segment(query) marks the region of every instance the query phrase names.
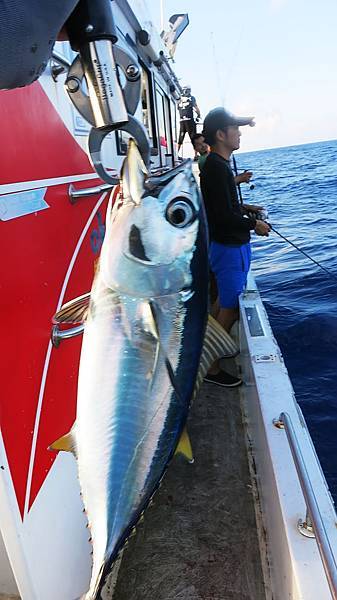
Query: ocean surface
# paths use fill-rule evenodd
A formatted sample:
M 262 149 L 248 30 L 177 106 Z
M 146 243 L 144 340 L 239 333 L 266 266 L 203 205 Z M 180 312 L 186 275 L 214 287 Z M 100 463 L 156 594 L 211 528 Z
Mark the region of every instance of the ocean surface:
M 254 190 L 249 190 L 248 184 L 241 185 L 244 201 L 266 206 L 271 224 L 279 231 L 334 274 L 335 278 L 331 277 L 274 233 L 267 239 L 253 236 L 253 271 L 274 331 L 286 363 L 297 398 L 305 417 L 334 500 L 337 505 L 337 140 L 247 153 L 236 154 L 236 160 L 239 172 L 245 169 L 253 170 Z

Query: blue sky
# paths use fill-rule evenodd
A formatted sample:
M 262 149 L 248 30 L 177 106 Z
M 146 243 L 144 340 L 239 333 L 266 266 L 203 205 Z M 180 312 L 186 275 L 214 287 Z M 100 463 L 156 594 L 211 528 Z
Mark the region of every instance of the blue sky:
M 173 67 L 183 83 L 190 83 L 203 116 L 213 107 L 223 105 L 236 114 L 256 116 L 256 128 L 243 128 L 240 148 L 244 151 L 304 143 L 337 138 L 337 0 L 331 0 L 212 0 L 163 0 L 164 14 L 167 20 L 174 13 L 189 13 L 190 24 L 179 40 Z M 146 3 L 156 25 L 160 28 L 160 0 L 147 0 Z

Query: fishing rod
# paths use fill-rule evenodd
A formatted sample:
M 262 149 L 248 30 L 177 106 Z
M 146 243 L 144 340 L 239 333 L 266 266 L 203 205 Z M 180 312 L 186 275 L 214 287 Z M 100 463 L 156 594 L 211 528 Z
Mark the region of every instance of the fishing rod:
M 265 211 L 261 211 L 260 213 L 257 213 L 257 217 L 261 220 L 265 221 L 269 226 L 271 230 L 301 253 L 320 268 L 327 274 L 334 279 L 337 280 L 337 276 L 335 274 L 313 258 L 306 252 L 300 248 L 300 247 L 290 240 L 285 236 L 275 229 L 267 219 L 269 214 Z M 235 175 L 238 176 L 238 170 L 236 161 L 234 155 L 232 156 Z M 240 199 L 240 203 L 243 204 L 243 200 L 240 185 L 240 183 L 237 184 Z
M 238 192 L 241 206 L 243 204 L 242 191 L 241 193 L 240 183 L 236 183 L 238 190 Z M 236 177 L 238 174 L 238 170 L 236 160 L 234 154 L 232 156 L 233 164 Z M 255 186 L 253 185 L 255 184 L 251 184 L 249 188 L 251 190 L 253 190 Z
M 324 271 L 330 276 L 336 280 L 337 280 L 337 276 L 331 271 L 314 259 L 307 253 L 274 228 L 268 221 L 264 221 L 268 224 L 272 231 L 273 231 L 297 250 L 300 252 L 310 260 Z
M 238 170 L 236 160 L 234 155 L 233 153 L 232 157 L 235 174 L 237 177 L 238 175 Z M 240 204 L 243 205 L 243 199 L 240 185 L 241 184 L 237 183 L 238 192 L 239 194 Z

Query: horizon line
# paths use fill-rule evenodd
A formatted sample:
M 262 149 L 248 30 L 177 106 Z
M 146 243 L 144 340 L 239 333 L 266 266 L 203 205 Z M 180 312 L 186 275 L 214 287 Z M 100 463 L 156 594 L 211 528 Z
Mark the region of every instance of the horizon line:
M 245 153 L 260 152 L 264 151 L 280 149 L 285 148 L 294 148 L 292 147 L 311 145 L 322 143 L 337 141 L 337 138 L 331 138 L 333 139 L 328 139 L 318 140 L 311 142 L 298 143 L 294 144 L 268 147 L 255 149 L 253 150 L 247 150 L 241 151 L 240 149 L 235 152 L 237 153 L 243 154 Z

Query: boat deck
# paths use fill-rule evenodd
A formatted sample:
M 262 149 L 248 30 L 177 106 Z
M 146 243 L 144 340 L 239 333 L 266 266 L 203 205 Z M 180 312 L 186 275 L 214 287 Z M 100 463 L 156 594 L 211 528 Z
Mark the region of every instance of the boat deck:
M 191 410 L 188 428 L 196 461 L 191 465 L 181 457 L 175 457 L 154 500 L 154 504 L 147 510 L 143 523 L 138 526 L 136 535 L 131 539 L 123 555 L 113 598 L 119 600 L 264 600 L 265 596 L 252 490 L 238 390 L 230 390 L 205 383 Z
M 144 522 L 138 525 L 136 535 L 131 539 L 123 554 L 118 573 L 116 567 L 112 576 L 110 593 L 104 593 L 104 600 L 224 600 L 266 600 L 256 523 L 253 494 L 238 390 L 222 388 L 206 383 L 202 388 L 190 411 L 188 426 L 195 460 L 193 465 L 180 456 L 174 458 L 151 507 L 146 511 Z M 0 600 L 13 598 L 0 595 Z M 117 583 L 113 585 L 117 574 Z

